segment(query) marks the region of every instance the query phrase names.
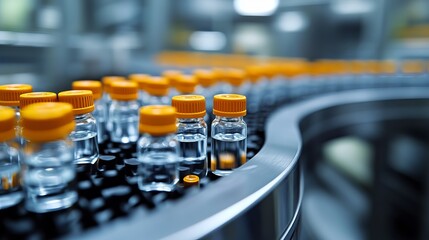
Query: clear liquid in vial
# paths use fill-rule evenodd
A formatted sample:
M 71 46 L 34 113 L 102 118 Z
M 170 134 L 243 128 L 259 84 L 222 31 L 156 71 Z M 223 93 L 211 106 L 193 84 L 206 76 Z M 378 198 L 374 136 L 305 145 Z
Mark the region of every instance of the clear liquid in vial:
M 183 167 L 189 168 L 189 172 L 194 175 L 200 176 L 200 179 L 206 176 L 207 172 L 207 153 L 206 149 L 207 145 L 207 139 L 205 135 L 201 134 L 177 134 L 176 138 L 177 138 L 179 145 L 179 154 L 180 166 Z
M 27 196 L 25 205 L 27 210 L 34 212 L 46 212 L 68 208 L 74 204 L 77 200 L 77 193 L 73 190 L 75 185 L 75 169 L 73 161 L 70 161 L 71 157 L 67 155 L 51 157 L 45 157 L 40 155 L 35 157 L 30 157 L 26 162 L 25 170 L 26 172 L 24 180 L 26 187 Z
M 97 133 L 89 131 L 75 131 L 70 134 L 70 139 L 74 142 L 75 146 L 74 151 L 74 158 L 76 164 L 94 164 L 97 160 L 99 155 L 98 146 Z
M 230 134 L 219 133 L 212 137 L 212 150 L 210 167 L 213 174 L 220 176 L 225 176 L 230 174 L 234 169 L 239 167 L 247 162 L 246 155 L 247 146 L 246 143 L 246 136 L 238 133 Z
M 132 117 L 131 116 L 127 118 L 113 119 L 112 120 L 112 129 L 110 134 L 111 136 L 111 140 L 112 142 L 121 143 L 126 143 L 135 142 L 137 141 L 139 136 L 138 127 L 138 116 Z
M 140 162 L 138 169 L 139 180 L 138 181 L 139 189 L 146 192 L 155 191 L 164 191 L 168 192 L 173 190 L 175 185 L 178 181 L 178 171 L 179 161 L 175 153 L 166 152 L 164 153 L 155 152 L 151 153 L 148 153 L 138 158 L 139 163 Z

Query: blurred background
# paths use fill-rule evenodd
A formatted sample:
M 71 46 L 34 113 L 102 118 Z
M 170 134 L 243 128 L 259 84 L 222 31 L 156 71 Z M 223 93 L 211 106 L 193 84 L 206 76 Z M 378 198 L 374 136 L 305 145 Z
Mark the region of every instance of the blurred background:
M 36 90 L 61 90 L 67 88 L 72 80 L 85 78 L 96 79 L 109 74 L 124 75 L 133 72 L 156 72 L 152 57 L 163 50 L 180 50 L 219 53 L 234 53 L 264 56 L 301 57 L 311 59 L 327 58 L 366 59 L 393 58 L 427 58 L 429 54 L 429 0 L 283 0 L 185 0 L 179 1 L 157 0 L 86 0 L 63 1 L 45 0 L 0 0 L 0 84 L 12 82 L 27 82 L 33 84 Z
M 13 83 L 31 83 L 35 90 L 57 91 L 69 89 L 72 81 L 79 79 L 98 79 L 106 75 L 127 75 L 131 73 L 159 74 L 163 68 L 156 63 L 155 59 L 162 51 L 186 51 L 219 54 L 243 54 L 260 57 L 281 57 L 304 58 L 309 60 L 324 59 L 429 59 L 429 0 L 203 0 L 184 0 L 178 1 L 154 0 L 0 0 L 0 84 Z M 429 205 L 421 200 L 429 198 L 429 190 L 422 188 L 429 186 L 424 167 L 428 156 L 427 145 L 429 132 L 424 132 L 421 123 L 395 135 L 391 133 L 399 127 L 384 128 L 390 140 L 386 142 L 386 134 L 380 134 L 380 138 L 361 136 L 365 131 L 339 136 L 335 139 L 313 145 L 317 150 L 316 156 L 305 156 L 314 174 L 306 182 L 306 197 L 303 204 L 303 237 L 309 239 L 393 239 L 409 239 L 420 235 L 422 240 L 429 238 Z M 391 191 L 374 198 L 379 186 L 374 183 L 374 175 L 379 178 L 377 165 L 382 157 L 390 165 L 381 167 L 395 171 L 388 187 Z M 379 208 L 394 195 L 402 203 L 388 205 L 385 209 Z M 377 133 L 380 126 L 367 130 Z M 418 226 L 412 226 L 414 221 L 419 221 Z M 395 215 L 397 208 L 401 213 Z

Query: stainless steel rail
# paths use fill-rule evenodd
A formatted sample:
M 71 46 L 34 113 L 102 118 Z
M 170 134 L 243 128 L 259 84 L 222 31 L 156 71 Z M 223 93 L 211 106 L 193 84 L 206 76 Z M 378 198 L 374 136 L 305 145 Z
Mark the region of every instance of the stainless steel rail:
M 139 210 L 129 218 L 117 221 L 102 228 L 88 232 L 83 238 L 116 239 L 130 237 L 148 239 L 195 239 L 199 238 L 214 239 L 296 239 L 298 235 L 301 205 L 303 194 L 303 182 L 301 152 L 304 143 L 317 135 L 345 126 L 351 126 L 356 123 L 371 122 L 381 119 L 409 117 L 429 117 L 429 111 L 416 111 L 420 103 L 424 102 L 429 105 L 429 88 L 401 88 L 395 89 L 360 90 L 326 95 L 315 98 L 280 109 L 270 117 L 266 130 L 266 140 L 262 149 L 247 164 L 230 175 L 209 185 L 201 191 L 186 196 L 176 202 L 168 203 L 151 212 Z

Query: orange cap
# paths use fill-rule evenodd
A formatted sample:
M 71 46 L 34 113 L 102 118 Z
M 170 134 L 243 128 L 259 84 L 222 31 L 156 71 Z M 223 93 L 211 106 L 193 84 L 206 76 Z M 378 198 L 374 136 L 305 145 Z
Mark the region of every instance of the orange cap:
M 148 106 L 140 108 L 140 118 L 139 131 L 142 133 L 147 133 L 153 135 L 164 135 L 170 133 L 175 133 L 177 129 L 176 124 L 176 112 L 174 107 L 169 106 L 155 105 L 151 105 L 153 106 Z
M 181 77 L 176 80 L 176 86 L 175 86 L 178 91 L 183 94 L 189 94 L 194 92 L 196 87 L 198 83 L 195 77 L 187 75 L 182 75 Z
M 225 117 L 241 117 L 246 115 L 246 97 L 242 95 L 236 94 L 220 94 L 214 96 L 213 109 L 213 113 L 218 116 Z
M 162 73 L 162 76 L 167 79 L 168 79 L 171 86 L 175 87 L 176 85 L 177 80 L 183 75 L 182 72 L 173 70 L 167 70 Z
M 141 90 L 145 90 L 146 92 L 147 84 L 146 84 L 149 80 L 150 76 L 146 74 L 130 74 L 129 77 L 130 81 L 135 82 L 138 84 L 138 88 Z
M 245 81 L 246 77 L 246 75 L 245 71 L 238 69 L 229 69 L 225 71 L 226 79 L 232 86 L 237 87 L 241 86 Z
M 246 67 L 246 73 L 248 77 L 248 78 L 251 82 L 255 83 L 259 80 L 262 75 L 261 68 L 259 66 L 255 65 L 251 65 L 251 66 Z
M 379 72 L 385 74 L 393 74 L 397 72 L 397 65 L 395 61 L 389 60 L 383 60 L 385 61 L 380 61 L 378 65 L 379 68 Z
M 27 84 L 7 84 L 5 85 L 1 85 L 0 88 L 0 105 L 7 106 L 19 106 L 19 100 L 20 102 L 19 96 L 22 94 L 32 92 L 32 86 Z
M 64 139 L 74 130 L 75 126 L 73 108 L 71 104 L 59 102 L 50 102 L 46 103 L 37 103 L 29 105 L 21 111 L 21 122 L 23 129 L 22 134 L 25 139 L 36 142 L 43 142 Z
M 152 77 L 150 78 L 149 78 L 146 84 L 146 90 L 150 95 L 157 96 L 166 96 L 168 95 L 169 87 L 169 80 L 163 77 Z
M 216 78 L 215 74 L 211 71 L 206 70 L 202 69 L 198 69 L 194 71 L 194 75 L 200 85 L 206 88 L 211 86 L 215 84 L 216 82 Z
M 51 92 L 30 92 L 32 93 L 28 93 L 22 94 L 20 96 L 20 108 L 22 109 L 26 106 L 30 104 L 41 102 L 57 102 L 57 96 L 55 93 Z
M 359 60 L 354 60 L 350 62 L 350 69 L 352 74 L 362 74 L 366 72 L 367 71 L 365 61 Z
M 184 187 L 188 187 L 197 186 L 199 185 L 199 180 L 200 180 L 198 176 L 196 175 L 188 175 L 183 178 L 183 183 Z
M 16 121 L 15 112 L 12 108 L 0 106 L 0 142 L 2 142 L 10 140 L 14 138 L 15 136 L 15 127 Z
M 79 115 L 89 113 L 93 111 L 94 111 L 94 102 L 92 92 L 88 90 L 68 90 L 70 91 L 65 91 L 58 93 L 58 100 L 59 102 L 63 102 L 70 103 L 73 107 L 73 112 L 75 115 Z
M 126 78 L 121 76 L 106 76 L 102 78 L 102 82 L 104 87 L 104 91 L 107 93 L 110 93 L 110 87 L 113 82 L 120 81 L 126 81 Z
M 402 72 L 408 74 L 414 74 L 423 73 L 424 71 L 424 66 L 423 61 L 413 60 L 402 61 Z
M 276 65 L 271 64 L 267 64 L 265 65 L 261 65 L 261 69 L 264 76 L 270 79 L 274 77 L 278 73 L 278 69 Z
M 225 79 L 225 69 L 221 68 L 213 68 L 212 71 L 215 76 L 215 78 L 217 82 L 224 81 Z
M 203 96 L 199 95 L 178 95 L 180 96 L 176 96 L 172 97 L 172 106 L 176 108 L 176 114 L 177 118 L 199 118 L 203 117 L 206 113 L 206 104 L 205 99 Z
M 125 100 L 123 101 L 132 100 L 136 100 L 138 97 L 138 87 L 137 83 L 128 81 L 116 81 L 111 84 L 110 91 L 110 95 L 112 99 L 117 100 Z
M 102 86 L 101 82 L 93 80 L 80 80 L 78 81 L 74 81 L 72 84 L 72 89 L 75 90 L 88 90 L 92 91 L 93 96 L 94 100 L 97 100 L 101 98 L 102 94 Z

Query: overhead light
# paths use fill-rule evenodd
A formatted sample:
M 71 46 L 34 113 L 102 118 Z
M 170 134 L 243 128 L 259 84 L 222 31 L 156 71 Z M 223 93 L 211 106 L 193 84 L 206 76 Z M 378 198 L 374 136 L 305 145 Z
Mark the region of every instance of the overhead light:
M 368 13 L 374 10 L 375 7 L 373 2 L 369 1 L 355 0 L 337 0 L 332 3 L 331 7 L 332 11 L 338 14 L 347 15 L 352 15 L 363 14 Z
M 234 7 L 236 12 L 241 15 L 248 16 L 268 16 L 273 14 L 276 10 L 279 4 L 279 0 L 234 0 Z
M 226 45 L 226 38 L 225 34 L 221 32 L 211 31 L 195 31 L 190 35 L 189 40 L 189 44 L 193 49 L 203 51 L 218 51 L 223 49 Z
M 308 24 L 308 20 L 307 16 L 303 13 L 298 11 L 292 11 L 288 12 L 281 13 L 276 22 L 276 26 L 278 30 L 286 32 L 294 32 L 301 31 L 306 28 Z

